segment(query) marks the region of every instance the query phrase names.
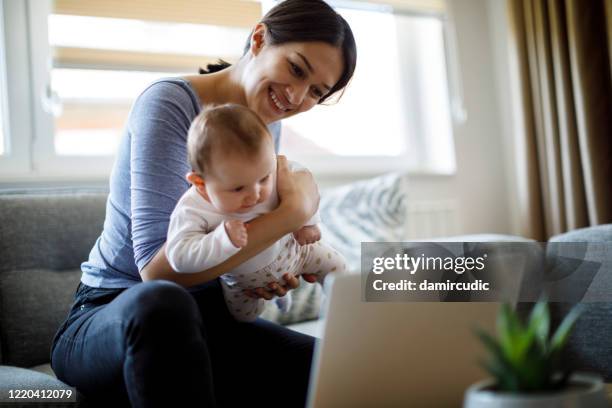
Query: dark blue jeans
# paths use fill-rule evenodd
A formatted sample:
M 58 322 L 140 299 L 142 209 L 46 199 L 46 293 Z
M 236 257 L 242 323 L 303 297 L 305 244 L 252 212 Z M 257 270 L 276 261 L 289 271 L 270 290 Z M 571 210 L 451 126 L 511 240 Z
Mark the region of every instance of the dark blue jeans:
M 251 323 L 239 323 L 233 319 L 226 308 L 219 282 L 215 280 L 193 293 L 170 281 L 154 281 L 141 283 L 127 289 L 110 289 L 94 288 L 80 284 L 67 319 L 59 329 L 52 346 L 52 366 L 59 379 L 77 388 L 87 399 L 101 405 L 145 407 L 167 406 L 238 407 L 249 405 L 304 407 L 315 339 L 261 319 Z

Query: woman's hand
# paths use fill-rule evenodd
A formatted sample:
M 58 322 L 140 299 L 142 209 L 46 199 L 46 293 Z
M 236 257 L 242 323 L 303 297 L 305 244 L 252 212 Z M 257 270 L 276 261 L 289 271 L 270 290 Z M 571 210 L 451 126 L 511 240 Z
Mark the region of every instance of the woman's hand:
M 300 284 L 299 279 L 292 274 L 286 273 L 283 277 L 286 283 L 285 285 L 280 285 L 276 282 L 272 282 L 266 287 L 262 287 L 251 290 L 244 290 L 246 295 L 252 298 L 262 298 L 266 300 L 271 300 L 275 296 L 282 297 L 286 295 L 289 290 L 297 288 Z M 300 276 L 306 281 L 310 283 L 316 282 L 317 276 L 313 274 L 304 274 Z
M 306 170 L 302 170 L 294 172 L 290 170 L 285 156 L 278 155 L 277 178 L 277 188 L 280 202 L 279 208 L 283 208 L 291 214 L 290 220 L 294 226 L 293 231 L 297 230 L 313 216 L 317 209 L 319 204 L 319 194 L 317 186 L 311 173 Z

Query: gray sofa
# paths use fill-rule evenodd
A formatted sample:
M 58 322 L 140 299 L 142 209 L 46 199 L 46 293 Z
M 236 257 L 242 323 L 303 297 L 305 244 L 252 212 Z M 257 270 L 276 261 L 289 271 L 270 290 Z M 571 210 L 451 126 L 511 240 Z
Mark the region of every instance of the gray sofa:
M 106 191 L 55 189 L 35 192 L 5 191 L 0 195 L 0 390 L 5 394 L 7 389 L 64 389 L 69 388 L 55 378 L 50 366 L 50 348 L 53 336 L 68 312 L 81 275 L 80 264 L 85 259 L 102 228 L 105 209 Z M 65 406 L 75 407 L 74 402 Z
M 0 391 L 8 389 L 64 389 L 68 387 L 55 379 L 49 364 L 50 347 L 54 334 L 69 310 L 80 276 L 80 264 L 87 256 L 102 228 L 107 193 L 103 190 L 67 189 L 54 189 L 34 192 L 12 191 L 0 191 Z M 612 309 L 609 304 L 590 304 L 571 340 L 569 354 L 575 366 L 601 372 L 608 381 L 612 380 L 612 341 L 608 340 L 612 331 Z M 612 225 L 571 232 L 553 239 L 560 240 L 612 241 Z M 302 297 L 310 306 L 306 313 L 316 316 L 316 291 L 305 292 Z M 552 311 L 557 319 L 567 311 L 568 305 L 556 305 Z M 79 395 L 79 406 L 88 404 Z M 75 407 L 74 402 L 65 406 Z

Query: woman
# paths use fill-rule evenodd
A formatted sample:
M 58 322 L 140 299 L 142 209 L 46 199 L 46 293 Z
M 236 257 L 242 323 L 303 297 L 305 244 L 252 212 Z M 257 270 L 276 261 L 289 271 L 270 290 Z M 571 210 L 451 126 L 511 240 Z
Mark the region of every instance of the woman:
M 186 155 L 186 134 L 191 121 L 205 104 L 239 103 L 253 109 L 270 127 L 278 143 L 278 128 L 273 122 L 308 110 L 344 88 L 352 77 L 356 59 L 355 43 L 348 23 L 321 0 L 287 0 L 273 8 L 252 31 L 243 56 L 234 66 L 208 67 L 213 73 L 158 81 L 144 91 L 133 105 L 111 178 L 104 230 L 82 267 L 83 275 L 69 316 L 57 333 L 52 348 L 52 366 L 59 379 L 73 386 L 94 402 L 110 401 L 138 406 L 239 406 L 246 403 L 289 406 L 304 406 L 314 342 L 312 338 L 262 320 L 247 324 L 234 322 L 225 307 L 217 278 L 235 266 L 254 256 L 284 235 L 297 229 L 317 210 L 318 194 L 312 178 L 308 173 L 289 173 L 284 157 L 279 159 L 278 188 L 281 203 L 277 209 L 251 222 L 249 226 L 249 243 L 239 253 L 216 267 L 195 274 L 177 274 L 170 267 L 163 253 L 170 213 L 187 187 L 184 176 L 189 170 Z M 284 295 L 300 283 L 294 276 L 285 276 L 286 285 L 271 284 L 269 288 L 260 288 L 250 295 L 268 299 Z

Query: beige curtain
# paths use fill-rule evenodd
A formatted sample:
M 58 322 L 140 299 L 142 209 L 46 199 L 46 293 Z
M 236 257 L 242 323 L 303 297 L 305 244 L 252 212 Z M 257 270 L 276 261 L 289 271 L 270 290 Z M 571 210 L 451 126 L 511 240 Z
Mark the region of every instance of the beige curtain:
M 520 83 L 520 129 L 516 132 L 518 151 L 516 164 L 521 175 L 518 181 L 521 218 L 524 234 L 543 241 L 553 235 L 578 228 L 612 222 L 612 0 L 508 0 L 513 55 Z

